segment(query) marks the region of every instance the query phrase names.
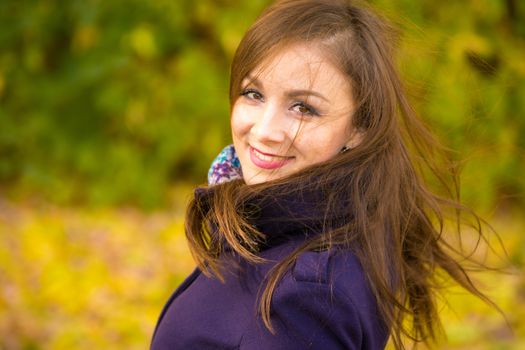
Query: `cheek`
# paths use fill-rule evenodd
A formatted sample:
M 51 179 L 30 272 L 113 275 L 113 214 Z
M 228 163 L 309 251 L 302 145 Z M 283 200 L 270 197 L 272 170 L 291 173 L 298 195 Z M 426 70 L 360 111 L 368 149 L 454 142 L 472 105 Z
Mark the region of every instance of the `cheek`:
M 313 162 L 321 162 L 329 159 L 336 155 L 348 140 L 346 125 L 342 125 L 342 123 L 328 123 L 324 124 L 320 124 L 303 131 L 295 140 L 295 147 L 303 156 Z
M 251 121 L 248 111 L 244 108 L 235 106 L 232 110 L 231 117 L 231 125 L 232 133 L 234 137 L 241 137 L 249 133 L 253 123 Z

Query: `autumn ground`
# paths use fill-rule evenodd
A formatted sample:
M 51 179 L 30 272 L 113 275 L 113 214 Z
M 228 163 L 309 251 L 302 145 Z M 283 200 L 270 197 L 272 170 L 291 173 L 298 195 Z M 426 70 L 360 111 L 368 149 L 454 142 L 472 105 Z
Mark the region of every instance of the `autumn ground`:
M 0 199 L 0 349 L 147 349 L 157 317 L 163 304 L 176 287 L 194 267 L 183 234 L 183 202 L 190 192 L 181 189 L 175 206 L 160 212 L 147 213 L 128 208 L 108 209 L 62 208 L 36 201 L 12 202 Z M 503 317 L 493 309 L 455 288 L 451 288 L 445 295 L 449 303 L 448 307 L 443 304 L 441 311 L 449 340 L 438 347 L 444 349 L 525 349 L 525 282 L 517 270 L 507 274 L 495 273 L 478 276 L 484 287 L 506 313 L 508 325 Z M 525 253 L 524 222 L 516 219 L 499 218 L 493 221 L 505 242 L 512 260 L 520 267 Z

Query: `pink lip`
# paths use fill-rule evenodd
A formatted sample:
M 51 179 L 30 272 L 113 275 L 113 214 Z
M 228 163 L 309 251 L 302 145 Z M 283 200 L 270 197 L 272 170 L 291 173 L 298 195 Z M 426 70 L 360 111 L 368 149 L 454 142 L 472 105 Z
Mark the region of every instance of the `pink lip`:
M 276 169 L 281 167 L 290 162 L 294 157 L 283 157 L 267 153 L 262 152 L 250 146 L 249 148 L 250 158 L 253 163 L 257 166 L 264 169 Z M 257 152 L 266 156 L 273 157 L 278 157 L 281 159 L 275 160 L 265 160 L 258 157 Z

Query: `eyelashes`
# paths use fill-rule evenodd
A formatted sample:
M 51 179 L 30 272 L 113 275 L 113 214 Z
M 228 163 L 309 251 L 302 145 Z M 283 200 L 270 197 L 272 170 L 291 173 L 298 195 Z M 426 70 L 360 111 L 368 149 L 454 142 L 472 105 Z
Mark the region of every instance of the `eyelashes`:
M 316 109 L 309 105 L 304 102 L 296 102 L 293 106 L 292 104 L 292 109 L 304 116 L 304 115 L 311 116 L 317 116 L 321 115 L 317 111 Z
M 321 116 L 317 109 L 312 106 L 304 101 L 299 100 L 293 102 L 289 109 L 290 110 L 302 116 Z M 264 97 L 258 90 L 251 88 L 246 88 L 241 91 L 240 96 L 254 102 L 265 102 Z
M 262 94 L 257 91 L 258 90 L 252 89 L 245 89 L 241 91 L 241 96 L 245 97 L 251 100 L 257 100 L 264 101 Z

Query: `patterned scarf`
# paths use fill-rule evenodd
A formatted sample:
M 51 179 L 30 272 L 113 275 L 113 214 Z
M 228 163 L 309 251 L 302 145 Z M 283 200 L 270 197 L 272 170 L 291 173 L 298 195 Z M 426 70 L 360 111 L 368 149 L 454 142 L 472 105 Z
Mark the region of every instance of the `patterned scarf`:
M 230 181 L 237 179 L 242 179 L 242 172 L 240 163 L 235 151 L 233 144 L 232 144 L 225 147 L 213 161 L 210 168 L 208 172 L 208 184 L 211 186 Z

